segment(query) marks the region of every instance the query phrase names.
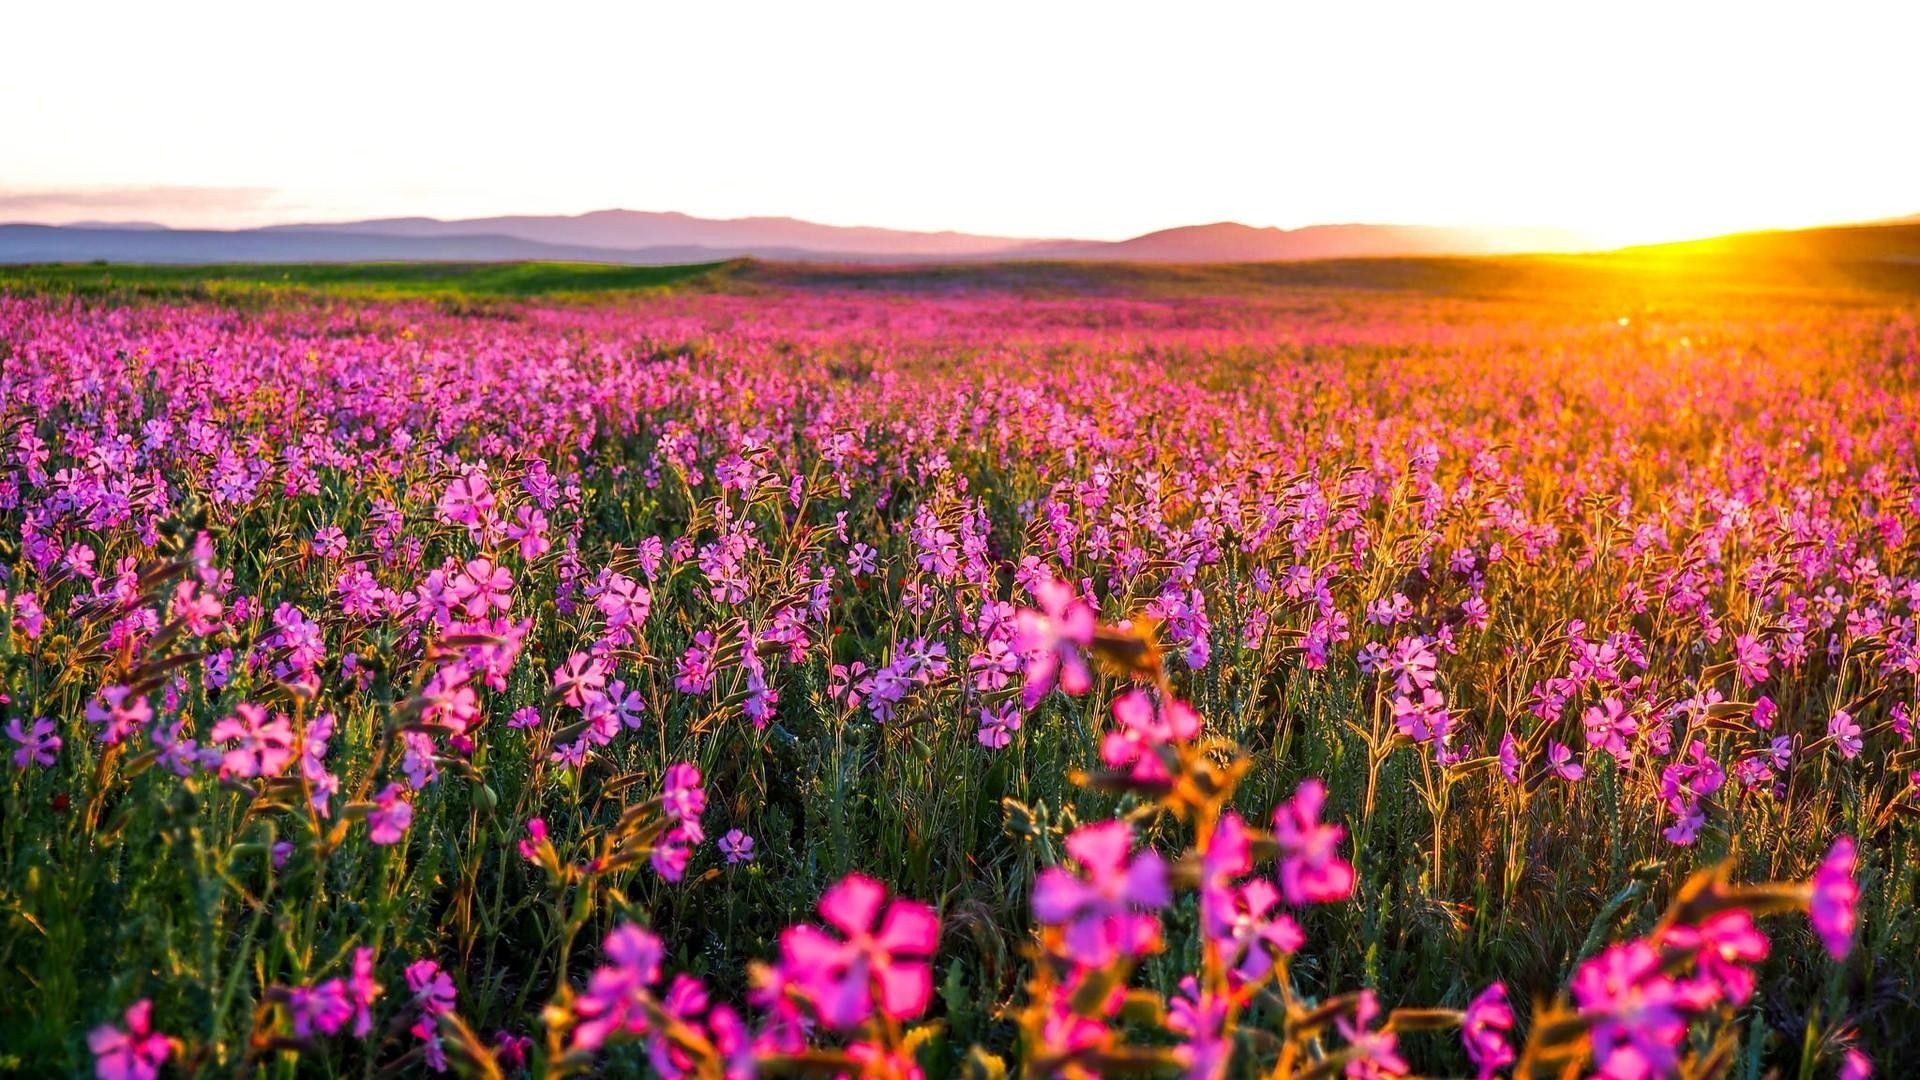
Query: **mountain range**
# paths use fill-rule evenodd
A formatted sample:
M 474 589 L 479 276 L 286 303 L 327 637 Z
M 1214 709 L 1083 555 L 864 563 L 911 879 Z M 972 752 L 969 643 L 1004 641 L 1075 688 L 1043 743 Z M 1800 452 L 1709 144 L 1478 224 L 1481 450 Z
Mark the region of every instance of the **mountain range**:
M 173 229 L 147 222 L 80 222 L 67 225 L 0 224 L 0 263 L 112 261 L 139 263 L 426 261 L 474 262 L 544 260 L 644 265 L 715 261 L 743 257 L 795 262 L 912 263 L 969 261 L 1084 260 L 1196 263 L 1291 261 L 1347 257 L 1486 254 L 1574 250 L 1581 246 L 1575 234 L 1549 229 L 1484 229 L 1356 224 L 1311 226 L 1297 229 L 1259 228 L 1228 222 L 1167 229 L 1120 241 L 1021 238 L 827 225 L 784 217 L 705 219 L 679 213 L 606 210 L 571 216 L 509 216 L 454 220 L 412 217 L 332 223 L 287 224 L 237 230 Z

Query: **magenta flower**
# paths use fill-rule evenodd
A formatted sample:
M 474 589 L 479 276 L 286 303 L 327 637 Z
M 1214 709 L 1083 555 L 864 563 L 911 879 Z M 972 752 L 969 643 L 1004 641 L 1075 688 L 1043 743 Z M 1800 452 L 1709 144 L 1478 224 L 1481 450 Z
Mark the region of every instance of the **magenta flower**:
M 1872 1064 L 1870 1059 L 1856 1048 L 1847 1048 L 1837 1073 L 1838 1080 L 1871 1080 L 1872 1072 Z
M 1195 976 L 1186 976 L 1181 982 L 1177 991 L 1168 1002 L 1166 1027 L 1183 1039 L 1174 1052 L 1187 1080 L 1214 1080 L 1225 1075 L 1232 1058 L 1234 1036 L 1227 1029 L 1230 1003 L 1220 994 L 1202 991 Z
M 1462 1040 L 1469 1058 L 1476 1067 L 1479 1080 L 1488 1080 L 1517 1060 L 1516 1053 L 1506 1037 L 1516 1021 L 1503 984 L 1496 982 L 1487 987 L 1468 1005 L 1461 1023 Z
M 1571 749 L 1558 741 L 1550 740 L 1548 748 L 1549 767 L 1557 775 L 1569 782 L 1579 782 L 1584 776 L 1584 766 L 1573 758 Z
M 169 1038 L 151 1028 L 151 1001 L 142 998 L 124 1012 L 125 1030 L 107 1023 L 95 1028 L 87 1036 L 88 1047 L 95 1059 L 95 1072 L 99 1080 L 153 1080 L 172 1052 Z
M 1171 902 L 1166 866 L 1157 853 L 1147 849 L 1129 860 L 1133 834 L 1126 821 L 1114 820 L 1081 827 L 1065 840 L 1068 854 L 1081 865 L 1085 878 L 1058 866 L 1045 869 L 1035 882 L 1032 901 L 1034 917 L 1043 924 L 1065 928 L 1065 943 L 1076 961 L 1087 966 L 1102 966 L 1121 954 L 1138 955 L 1158 944 L 1158 919 L 1140 912 L 1159 910 Z
M 1603 1076 L 1625 1079 L 1666 1075 L 1677 1063 L 1677 1050 L 1686 1033 L 1679 990 L 1673 980 L 1662 974 L 1659 954 L 1649 943 L 1637 940 L 1609 948 L 1581 965 L 1569 986 L 1575 1003 L 1592 1019 L 1591 1036 L 1594 1058 Z
M 144 696 L 135 696 L 128 686 L 115 685 L 103 688 L 88 704 L 85 713 L 86 720 L 101 727 L 100 740 L 109 745 L 118 744 L 152 719 L 152 709 Z
M 1860 892 L 1856 877 L 1856 848 L 1852 838 L 1843 835 L 1836 840 L 1818 868 L 1810 884 L 1809 914 L 1813 927 L 1834 960 L 1843 960 L 1850 951 L 1857 924 L 1857 908 Z
M 353 1034 L 357 1037 L 365 1037 L 371 1030 L 371 1004 L 383 993 L 383 987 L 373 979 L 373 950 L 366 947 L 360 947 L 355 950 L 351 972 L 347 980 L 348 997 L 353 1010 L 354 1027 Z
M 1771 650 L 1754 634 L 1742 634 L 1735 637 L 1734 652 L 1738 677 L 1746 685 L 1756 685 L 1767 680 L 1772 659 Z
M 451 979 L 432 958 L 423 958 L 408 965 L 405 971 L 405 980 L 415 1002 L 425 1014 L 434 1015 L 451 1012 L 456 1003 L 456 989 Z
M 277 777 L 292 761 L 295 755 L 293 732 L 287 718 L 276 714 L 270 718 L 263 706 L 243 702 L 235 708 L 235 713 L 216 723 L 209 734 L 210 741 L 237 743 L 222 754 L 220 771 L 223 777 Z
M 1302 929 L 1288 914 L 1273 911 L 1281 897 L 1276 885 L 1262 876 L 1239 886 L 1216 889 L 1203 899 L 1203 921 L 1208 935 L 1215 941 L 1235 985 L 1253 984 L 1265 978 L 1281 957 L 1291 955 L 1306 942 Z
M 584 708 L 589 700 L 600 698 L 607 682 L 607 675 L 601 660 L 582 653 L 574 653 L 552 674 L 552 682 L 563 703 L 578 708 Z
M 526 824 L 527 837 L 517 842 L 517 848 L 522 858 L 537 865 L 541 862 L 539 849 L 549 841 L 548 830 L 543 818 L 535 817 L 528 820 Z
M 754 861 L 756 857 L 754 838 L 737 828 L 728 831 L 717 842 L 717 847 L 727 864 L 732 865 Z
M 20 718 L 14 717 L 7 722 L 5 733 L 19 748 L 12 753 L 12 764 L 19 769 L 25 769 L 33 765 L 48 767 L 55 763 L 62 741 L 52 720 L 45 718 L 37 718 L 29 729 L 23 729 Z
M 1770 950 L 1770 942 L 1756 927 L 1750 914 L 1745 909 L 1733 909 L 1712 915 L 1696 926 L 1675 926 L 1661 937 L 1662 946 L 1695 951 L 1704 1006 L 1722 998 L 1736 1006 L 1744 1005 L 1753 995 L 1756 977 L 1750 966 L 1766 958 Z
M 309 1038 L 317 1034 L 331 1036 L 341 1029 L 355 1015 L 344 980 L 333 978 L 311 987 L 291 987 L 286 992 L 286 1007 L 292 1023 L 295 1038 Z
M 1606 751 L 1624 765 L 1631 757 L 1627 743 L 1638 731 L 1637 721 L 1617 697 L 1608 696 L 1598 705 L 1587 708 L 1583 715 L 1583 724 L 1588 745 Z
M 1008 702 L 999 707 L 983 706 L 980 712 L 976 738 L 981 745 L 994 750 L 1004 749 L 1011 742 L 1013 733 L 1022 727 L 1024 719 L 1019 709 L 1014 703 Z
M 1355 882 L 1354 868 L 1339 856 L 1338 848 L 1345 835 L 1344 827 L 1336 824 L 1322 824 L 1319 819 L 1325 800 L 1325 786 L 1318 778 L 1310 778 L 1300 785 L 1291 801 L 1276 807 L 1274 814 L 1275 837 L 1280 849 L 1280 880 L 1283 893 L 1289 903 L 1296 906 L 1342 900 L 1351 895 Z
M 1862 730 L 1850 713 L 1843 709 L 1834 712 L 1829 721 L 1828 732 L 1844 759 L 1851 760 L 1857 757 L 1863 749 Z
M 1373 1030 L 1372 1025 L 1381 1012 L 1374 990 L 1368 989 L 1362 991 L 1351 1018 L 1343 1016 L 1336 1020 L 1336 1027 L 1349 1044 L 1351 1054 L 1344 1067 L 1344 1075 L 1351 1080 L 1375 1080 L 1379 1078 L 1405 1076 L 1410 1072 L 1410 1065 L 1397 1053 L 1397 1036 L 1392 1033 Z
M 1065 583 L 1049 578 L 1034 583 L 1033 590 L 1041 610 L 1023 609 L 1016 613 L 1014 646 L 1027 660 L 1022 699 L 1025 707 L 1031 710 L 1056 684 L 1069 695 L 1085 694 L 1091 686 L 1091 672 L 1084 653 L 1091 644 L 1095 627 L 1095 611 Z
M 377 845 L 390 845 L 399 841 L 408 829 L 412 819 L 413 809 L 407 797 L 407 789 L 399 783 L 390 783 L 375 796 L 375 803 L 367 814 L 371 842 Z
M 1156 752 L 1157 748 L 1175 742 L 1184 742 L 1194 738 L 1200 727 L 1200 717 L 1190 706 L 1178 700 L 1165 701 L 1156 709 L 1153 699 L 1144 691 L 1134 688 L 1113 701 L 1112 712 L 1121 727 L 1105 734 L 1100 750 L 1103 763 L 1114 770 L 1129 769 L 1135 779 L 1147 782 L 1160 782 L 1169 779 L 1167 768 Z
M 504 567 L 497 566 L 485 558 L 477 558 L 466 563 L 464 567 L 449 580 L 449 590 L 460 609 L 468 619 L 484 619 L 493 611 L 507 611 L 511 605 L 512 574 Z
M 806 923 L 788 928 L 781 936 L 781 969 L 810 1001 L 823 1024 L 835 1030 L 846 1031 L 868 1019 L 876 1008 L 896 1021 L 917 1016 L 928 1006 L 932 992 L 930 958 L 938 942 L 939 920 L 932 908 L 914 901 L 896 898 L 889 906 L 884 885 L 857 873 L 842 879 L 822 896 L 819 906 L 821 917 L 844 937 Z
M 684 762 L 671 765 L 664 776 L 662 800 L 663 812 L 671 819 L 681 822 L 697 821 L 706 807 L 706 793 L 702 785 L 703 777 L 697 766 Z

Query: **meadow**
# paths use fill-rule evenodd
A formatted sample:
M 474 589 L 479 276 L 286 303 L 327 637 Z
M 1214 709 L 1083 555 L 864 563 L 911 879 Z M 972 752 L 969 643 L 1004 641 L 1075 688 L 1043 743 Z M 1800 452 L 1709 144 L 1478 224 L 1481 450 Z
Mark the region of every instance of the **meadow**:
M 1920 1064 L 1920 753 L 1913 741 L 1920 654 L 1920 293 L 1901 278 L 1714 277 L 1582 264 L 1439 260 L 1193 271 L 1021 266 L 904 271 L 783 268 L 51 268 L 0 272 L 0 1065 L 21 1075 L 1047 1076 L 1903 1076 Z

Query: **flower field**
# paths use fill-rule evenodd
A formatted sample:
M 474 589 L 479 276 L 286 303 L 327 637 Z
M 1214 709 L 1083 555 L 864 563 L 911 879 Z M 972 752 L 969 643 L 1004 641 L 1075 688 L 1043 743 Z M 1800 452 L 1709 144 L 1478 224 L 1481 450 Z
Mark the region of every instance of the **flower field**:
M 1169 1076 L 1902 1076 L 1920 1065 L 1920 748 L 1920 306 L 1896 296 L 1805 292 L 1455 294 L 1356 288 L 1022 287 L 850 280 L 648 291 L 597 301 L 64 296 L 0 290 L 0 1074 L 156 1075 Z

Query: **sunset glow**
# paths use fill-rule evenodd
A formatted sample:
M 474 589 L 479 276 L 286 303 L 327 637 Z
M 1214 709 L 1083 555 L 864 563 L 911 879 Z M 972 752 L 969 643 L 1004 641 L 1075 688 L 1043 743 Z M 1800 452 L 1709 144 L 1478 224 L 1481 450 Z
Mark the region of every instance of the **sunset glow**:
M 677 210 L 704 216 L 787 215 L 836 224 L 1115 239 L 1162 227 L 1223 220 L 1288 227 L 1333 222 L 1559 226 L 1608 244 L 1886 217 L 1920 212 L 1920 143 L 1904 135 L 1914 101 L 1907 52 L 1920 35 L 1920 7 L 1888 2 L 1797 8 L 1743 4 L 1469 5 L 1212 4 L 1196 10 L 1104 5 L 739 5 L 556 4 L 535 18 L 522 7 L 353 3 L 319 6 L 196 3 L 192 7 L 30 5 L 8 14 L 11 47 L 0 75 L 0 221 L 144 220 L 201 228 L 413 214 L 574 213 L 606 207 Z

